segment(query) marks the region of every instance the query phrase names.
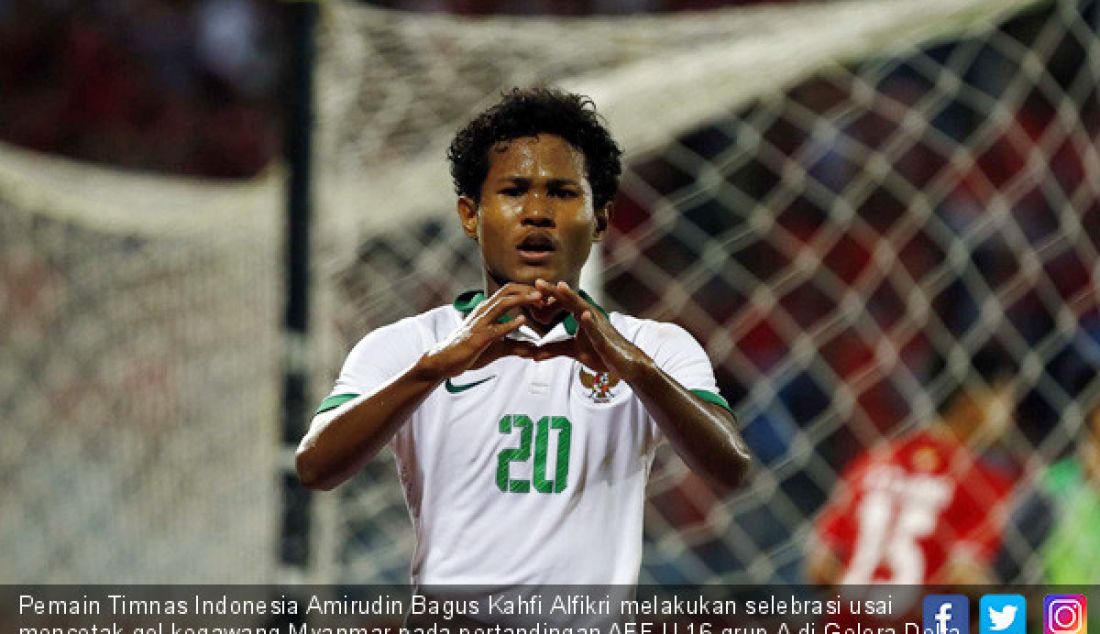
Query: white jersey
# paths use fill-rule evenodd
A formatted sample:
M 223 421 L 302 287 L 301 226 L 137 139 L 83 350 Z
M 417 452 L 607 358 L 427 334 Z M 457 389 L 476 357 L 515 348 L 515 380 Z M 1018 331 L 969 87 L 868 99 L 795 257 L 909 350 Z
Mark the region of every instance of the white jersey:
M 474 584 L 492 586 L 543 584 L 635 584 L 641 559 L 645 486 L 661 431 L 626 383 L 595 373 L 567 356 L 539 362 L 508 356 L 449 380 L 430 394 L 391 441 L 417 540 L 411 573 L 413 584 Z M 485 294 L 465 293 L 451 306 L 440 307 L 370 332 L 351 351 L 333 391 L 317 411 L 326 411 L 375 390 L 409 368 L 422 354 L 453 333 Z M 719 394 L 710 362 L 700 345 L 680 326 L 611 313 L 611 325 L 655 360 L 661 369 L 702 398 L 728 407 Z M 542 338 L 525 325 L 510 336 L 543 344 L 572 337 L 577 325 L 570 315 Z

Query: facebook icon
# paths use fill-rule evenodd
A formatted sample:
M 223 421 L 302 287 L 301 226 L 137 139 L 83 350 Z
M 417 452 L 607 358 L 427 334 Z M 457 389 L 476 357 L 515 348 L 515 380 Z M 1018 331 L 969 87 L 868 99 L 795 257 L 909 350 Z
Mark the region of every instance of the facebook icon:
M 927 595 L 923 601 L 923 634 L 969 634 L 969 603 L 966 595 Z

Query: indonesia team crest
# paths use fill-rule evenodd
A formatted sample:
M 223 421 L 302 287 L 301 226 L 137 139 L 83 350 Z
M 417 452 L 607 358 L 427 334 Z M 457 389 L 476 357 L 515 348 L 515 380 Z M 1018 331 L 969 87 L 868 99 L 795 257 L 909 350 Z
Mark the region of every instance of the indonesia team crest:
M 585 395 L 595 403 L 608 403 L 618 394 L 618 387 L 622 380 L 608 372 L 595 373 L 581 365 L 579 372 L 580 383 L 585 389 Z

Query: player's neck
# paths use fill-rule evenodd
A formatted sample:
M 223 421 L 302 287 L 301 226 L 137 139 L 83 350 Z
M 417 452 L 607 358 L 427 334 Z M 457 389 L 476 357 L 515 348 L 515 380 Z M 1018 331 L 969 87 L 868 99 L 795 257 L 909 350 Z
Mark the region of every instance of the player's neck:
M 530 310 L 524 309 L 523 312 L 526 317 L 527 325 L 541 337 L 545 335 L 564 319 L 566 312 L 560 309 L 548 322 L 543 316 L 545 323 L 541 322 Z

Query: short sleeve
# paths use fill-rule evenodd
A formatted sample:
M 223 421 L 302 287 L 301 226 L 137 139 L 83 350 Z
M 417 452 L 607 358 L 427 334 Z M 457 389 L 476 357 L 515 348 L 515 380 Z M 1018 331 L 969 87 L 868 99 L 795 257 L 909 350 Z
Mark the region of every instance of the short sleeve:
M 690 333 L 678 325 L 669 323 L 650 322 L 654 327 L 642 329 L 635 343 L 654 360 L 657 366 L 683 386 L 699 397 L 706 401 L 717 404 L 732 412 L 728 403 L 719 392 L 711 362 L 703 348 Z
M 415 322 L 411 319 L 405 319 L 372 331 L 357 343 L 347 357 L 332 391 L 316 410 L 318 414 L 335 408 L 360 395 L 370 393 L 408 368 L 423 354 L 424 347 Z
M 655 362 L 658 367 L 685 388 L 704 401 L 716 404 L 732 412 L 728 403 L 720 394 L 710 360 L 700 344 L 683 328 L 675 324 L 638 319 L 633 342 Z M 655 420 L 649 415 L 648 420 L 650 440 L 648 445 L 651 449 L 664 441 L 664 434 Z

